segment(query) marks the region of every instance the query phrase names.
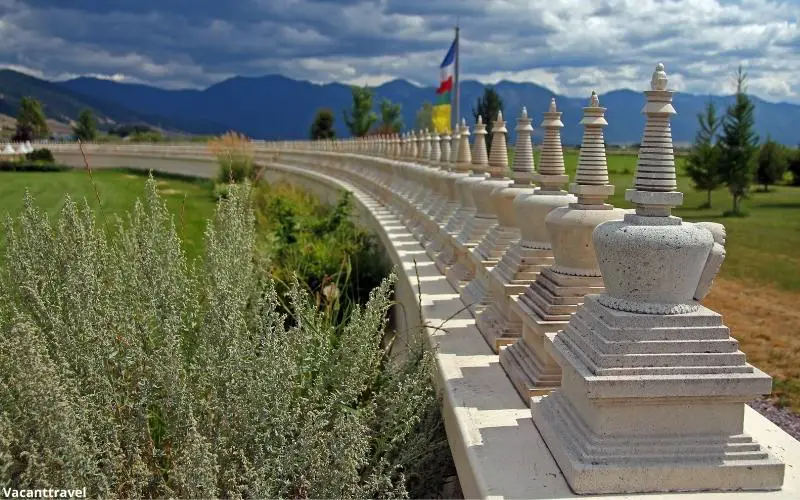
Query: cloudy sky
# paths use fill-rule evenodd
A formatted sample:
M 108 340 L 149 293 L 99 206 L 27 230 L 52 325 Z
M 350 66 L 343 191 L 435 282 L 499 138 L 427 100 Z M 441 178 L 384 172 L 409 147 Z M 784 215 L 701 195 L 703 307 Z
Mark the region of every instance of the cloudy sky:
M 398 77 L 429 85 L 438 83 L 438 67 L 452 39 L 457 18 L 462 28 L 462 77 L 494 82 L 500 80 L 533 81 L 565 95 L 582 96 L 594 88 L 601 92 L 618 88 L 643 89 L 656 62 L 665 62 L 674 89 L 697 93 L 722 93 L 731 91 L 731 72 L 742 62 L 750 74 L 750 92 L 768 100 L 800 103 L 800 0 L 252 0 L 0 0 L 0 65 L 53 80 L 88 75 L 173 88 L 201 88 L 234 75 L 253 76 L 274 73 L 317 82 L 337 81 L 371 85 Z

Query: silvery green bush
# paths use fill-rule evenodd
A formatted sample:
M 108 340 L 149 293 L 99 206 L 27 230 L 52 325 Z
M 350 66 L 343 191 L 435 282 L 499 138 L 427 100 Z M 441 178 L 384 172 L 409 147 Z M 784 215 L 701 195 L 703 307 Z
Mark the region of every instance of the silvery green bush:
M 391 363 L 383 342 L 391 278 L 373 291 L 365 307 L 356 307 L 343 325 L 334 325 L 296 284 L 288 294 L 290 317 L 282 315 L 281 300 L 254 247 L 255 233 L 248 186 L 235 187 L 221 203 L 205 234 L 205 258 L 187 263 L 171 217 L 150 179 L 144 197 L 124 220 L 98 222 L 91 209 L 68 200 L 53 223 L 27 195 L 21 215 L 6 222 L 0 279 L 0 483 L 17 488 L 88 488 L 89 495 L 103 497 L 406 497 L 436 474 L 444 447 L 435 391 L 431 384 L 432 357 L 419 339 L 411 341 L 405 360 Z

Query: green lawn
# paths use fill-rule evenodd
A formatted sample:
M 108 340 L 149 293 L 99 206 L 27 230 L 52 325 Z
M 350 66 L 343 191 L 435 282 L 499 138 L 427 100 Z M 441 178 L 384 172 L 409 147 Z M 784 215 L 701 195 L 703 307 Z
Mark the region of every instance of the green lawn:
M 94 170 L 92 176 L 97 189 L 96 194 L 88 173 L 83 170 L 70 171 L 45 173 L 33 172 L 0 172 L 0 215 L 16 215 L 22 207 L 25 189 L 29 190 L 38 206 L 45 209 L 51 214 L 55 214 L 62 208 L 66 194 L 81 203 L 85 199 L 101 218 L 110 218 L 115 214 L 123 214 L 133 208 L 136 198 L 143 198 L 146 173 L 121 170 Z M 185 179 L 169 176 L 156 175 L 159 192 L 175 215 L 175 223 L 183 240 L 184 248 L 190 258 L 199 255 L 207 220 L 212 217 L 215 205 L 211 190 L 211 182 L 206 180 Z M 98 195 L 101 205 L 98 211 Z
M 689 178 L 683 174 L 683 159 L 678 157 L 678 189 L 685 194 L 683 205 L 675 209 L 672 213 L 691 221 L 714 221 L 724 224 L 727 230 L 727 257 L 722 269 L 722 276 L 739 280 L 752 280 L 760 284 L 770 284 L 784 290 L 800 291 L 800 188 L 785 186 L 772 187 L 766 194 L 755 185 L 749 199 L 742 203 L 748 217 L 723 217 L 723 213 L 731 208 L 731 197 L 723 187 L 712 194 L 712 209 L 697 208 L 706 202 L 706 193 L 695 191 Z M 625 189 L 632 188 L 637 159 L 635 155 L 612 155 L 608 156 L 610 180 L 616 187 L 616 191 L 610 202 L 616 206 L 626 208 L 633 206 L 624 199 Z M 565 164 L 570 177 L 574 178 L 578 157 L 577 151 L 565 151 Z M 538 153 L 536 160 L 538 166 Z

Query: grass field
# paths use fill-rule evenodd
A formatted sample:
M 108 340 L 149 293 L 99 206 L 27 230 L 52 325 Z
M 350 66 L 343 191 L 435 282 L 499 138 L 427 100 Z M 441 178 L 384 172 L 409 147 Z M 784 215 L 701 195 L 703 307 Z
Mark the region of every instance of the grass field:
M 125 213 L 133 208 L 135 200 L 144 196 L 145 173 L 133 171 L 115 170 L 95 170 L 92 175 L 97 192 L 94 188 L 88 173 L 82 170 L 49 173 L 27 172 L 0 172 L 0 215 L 16 215 L 23 205 L 24 191 L 28 189 L 38 206 L 53 214 L 57 213 L 63 205 L 66 194 L 81 204 L 85 199 L 102 219 L 112 220 L 113 215 Z M 157 175 L 158 190 L 175 216 L 175 222 L 189 258 L 196 256 L 202 251 L 201 244 L 207 221 L 213 214 L 215 203 L 212 193 L 210 181 Z
M 721 272 L 704 304 L 721 313 L 752 363 L 776 378 L 775 397 L 800 412 L 800 306 L 800 218 L 800 188 L 780 186 L 767 193 L 756 191 L 743 203 L 749 217 L 740 218 L 722 217 L 723 212 L 730 208 L 731 198 L 723 188 L 713 193 L 713 209 L 698 209 L 705 200 L 705 193 L 694 191 L 688 178 L 679 176 L 679 189 L 685 193 L 684 204 L 673 212 L 689 220 L 710 220 L 720 222 L 727 227 L 727 256 Z M 54 213 L 62 206 L 65 192 L 78 200 L 86 200 L 97 209 L 97 199 L 87 173 L 82 170 L 58 173 L 24 173 L 0 172 L 0 214 L 17 212 L 21 206 L 25 188 L 29 188 L 39 205 Z M 159 176 L 159 189 L 176 216 L 176 221 L 189 257 L 198 255 L 206 220 L 212 215 L 214 206 L 210 181 Z M 135 199 L 142 196 L 145 175 L 117 170 L 95 170 L 94 177 L 102 206 L 99 212 L 104 218 L 130 209 Z M 613 155 L 609 156 L 610 178 L 617 188 L 611 202 L 620 207 L 631 207 L 624 199 L 624 191 L 633 184 L 636 155 Z M 565 157 L 568 172 L 573 176 L 577 163 L 577 152 L 567 151 Z M 679 173 L 684 168 L 679 158 Z

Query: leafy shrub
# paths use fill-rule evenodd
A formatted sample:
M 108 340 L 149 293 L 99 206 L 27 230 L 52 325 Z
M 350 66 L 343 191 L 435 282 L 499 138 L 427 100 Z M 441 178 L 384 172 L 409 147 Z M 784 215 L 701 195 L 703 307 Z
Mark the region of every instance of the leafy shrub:
M 293 274 L 312 291 L 318 304 L 329 306 L 330 310 L 344 314 L 353 303 L 363 304 L 372 289 L 378 286 L 388 271 L 376 237 L 356 225 L 351 218 L 353 206 L 350 192 L 342 191 L 336 205 L 332 207 L 323 204 L 310 194 L 287 184 L 268 185 L 263 182 L 255 191 L 256 216 L 260 232 L 270 238 L 267 247 L 272 260 L 272 273 L 280 283 L 289 283 Z
M 23 159 L 24 160 L 18 161 L 10 160 L 0 161 L 0 171 L 36 172 L 55 172 L 66 171 L 72 169 L 69 166 L 46 162 Z
M 49 149 L 45 148 L 39 148 L 41 149 L 36 149 L 31 152 L 26 154 L 25 158 L 30 161 L 36 162 L 51 163 L 55 163 L 55 159 L 52 153 Z
M 68 199 L 53 225 L 27 195 L 22 214 L 6 223 L 5 259 L 0 265 L 0 446 L 0 483 L 9 488 L 40 488 L 87 485 L 89 495 L 100 497 L 403 497 L 436 470 L 443 443 L 436 398 L 431 382 L 432 357 L 416 337 L 403 361 L 391 361 L 382 344 L 391 281 L 384 281 L 371 295 L 366 307 L 354 307 L 341 330 L 316 307 L 300 286 L 292 286 L 288 295 L 293 326 L 287 329 L 273 282 L 256 258 L 254 221 L 247 185 L 233 188 L 206 231 L 206 256 L 196 263 L 187 263 L 171 218 L 152 178 L 147 183 L 146 198 L 107 236 L 86 203 L 81 207 Z
M 163 142 L 165 139 L 163 135 L 159 132 L 155 130 L 150 130 L 148 131 L 134 132 L 127 136 L 130 141 L 136 143 L 148 143 Z
M 254 166 L 254 153 L 252 143 L 243 135 L 232 131 L 208 141 L 208 145 L 211 152 L 217 159 L 220 167 L 217 181 L 227 183 L 238 183 L 248 180 L 253 180 L 255 171 Z

